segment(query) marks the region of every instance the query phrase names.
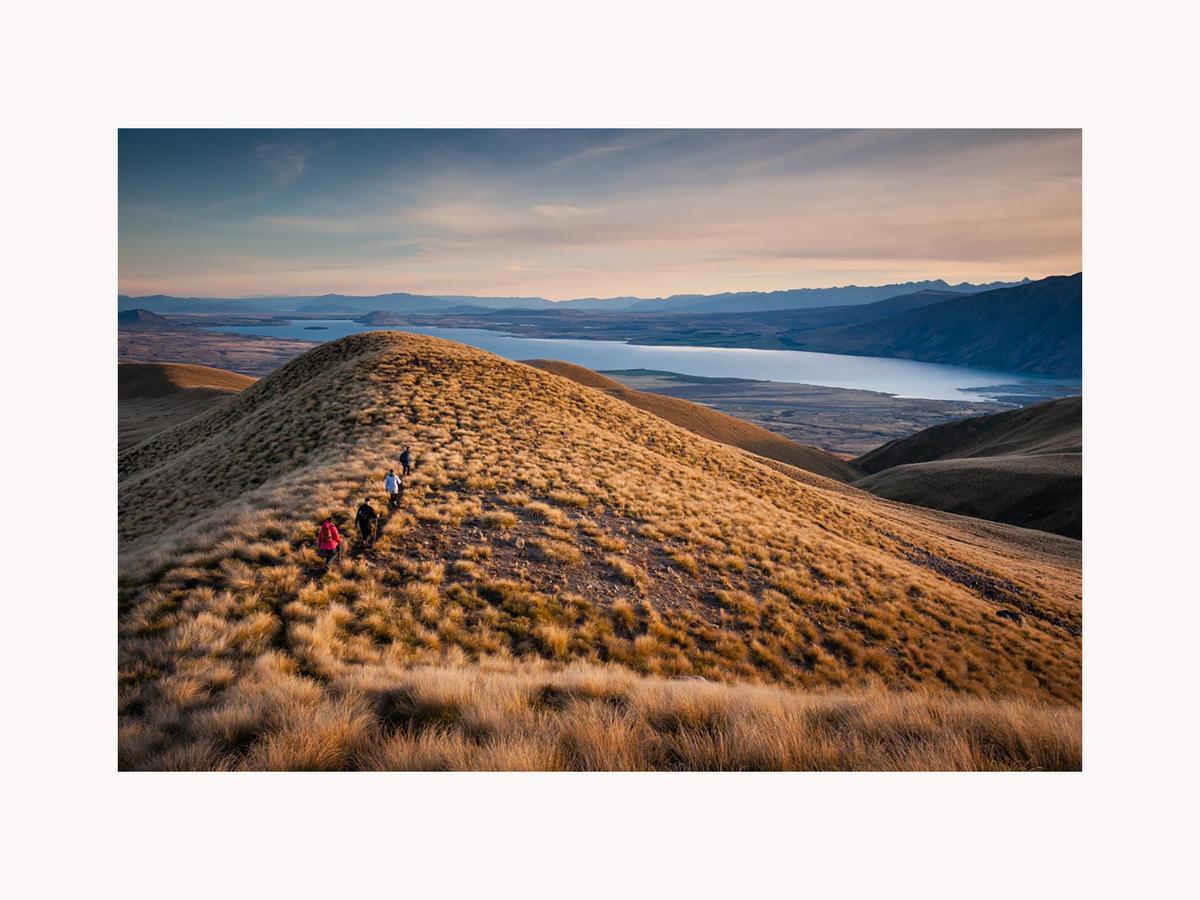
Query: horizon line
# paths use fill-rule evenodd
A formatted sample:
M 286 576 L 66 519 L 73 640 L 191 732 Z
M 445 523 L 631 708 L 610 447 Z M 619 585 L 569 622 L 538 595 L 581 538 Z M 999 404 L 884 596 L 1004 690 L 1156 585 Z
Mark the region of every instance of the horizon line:
M 298 298 L 313 299 L 335 296 L 367 299 L 395 295 L 441 298 L 456 297 L 482 299 L 535 299 L 553 303 L 564 303 L 579 300 L 611 301 L 628 299 L 639 300 L 661 300 L 691 296 L 713 297 L 731 294 L 774 294 L 801 291 L 819 291 L 858 288 L 873 288 L 908 285 L 939 281 L 950 287 L 960 285 L 983 286 L 994 284 L 1017 284 L 1042 280 L 1053 277 L 1071 277 L 1082 274 L 1080 270 L 1075 272 L 1047 275 L 1036 278 L 1025 276 L 1015 279 L 994 279 L 990 281 L 969 281 L 951 282 L 942 277 L 876 284 L 847 283 L 816 287 L 801 287 L 766 290 L 729 290 L 712 293 L 684 292 L 656 296 L 618 295 L 604 297 L 583 296 L 554 299 L 538 295 L 498 294 L 415 293 L 402 290 L 365 294 L 342 293 L 337 291 L 309 294 L 265 294 L 232 296 L 221 296 L 175 293 L 129 294 L 118 290 L 118 298 L 139 299 L 157 297 L 171 297 L 179 299 L 216 300 L 228 302 Z

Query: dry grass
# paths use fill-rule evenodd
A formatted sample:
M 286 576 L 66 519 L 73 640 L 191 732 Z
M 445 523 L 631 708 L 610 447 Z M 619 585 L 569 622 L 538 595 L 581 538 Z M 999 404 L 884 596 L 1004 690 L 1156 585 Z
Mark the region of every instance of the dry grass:
M 781 686 L 927 706 L 929 710 L 1042 709 L 1079 703 L 1079 567 L 1050 535 L 1035 556 L 997 531 L 982 535 L 805 473 L 782 475 L 743 452 L 704 440 L 595 391 L 542 372 L 436 339 L 374 333 L 323 345 L 213 409 L 120 456 L 120 700 L 124 765 L 131 767 L 381 766 L 396 738 L 352 685 L 366 676 L 402 680 L 413 667 L 441 666 L 450 685 L 456 670 L 509 672 L 533 665 L 619 668 L 621 678 L 702 676 L 752 694 L 750 683 L 773 686 L 771 710 L 817 701 Z M 364 492 L 381 499 L 383 475 L 404 443 L 419 450 L 402 511 L 390 518 L 376 546 L 322 571 L 312 545 L 317 521 L 330 513 L 344 530 Z M 644 738 L 646 727 L 615 706 L 564 719 L 542 709 L 566 766 L 597 755 L 580 736 L 602 726 L 622 765 L 668 767 L 687 757 L 682 743 L 669 764 L 658 736 L 630 757 L 627 730 Z M 505 768 L 548 758 L 531 733 L 469 757 Z M 241 756 L 201 723 L 231 704 L 252 727 Z M 431 766 L 468 738 L 457 719 L 438 732 L 413 736 Z M 846 745 L 846 767 L 888 757 Z M 1021 626 L 996 618 L 1001 605 L 1022 611 Z M 908 767 L 924 767 L 932 757 L 914 748 Z
M 861 477 L 861 473 L 843 460 L 817 448 L 797 443 L 762 427 L 700 404 L 660 394 L 633 390 L 597 372 L 565 362 L 550 360 L 529 360 L 528 364 L 602 391 L 639 409 L 646 411 L 704 438 L 743 449 L 760 456 L 840 481 L 852 482 Z
M 254 383 L 254 379 L 243 375 L 199 365 L 122 363 L 118 367 L 118 450 L 122 452 L 164 430 L 198 415 Z
M 619 669 L 577 665 L 556 672 L 529 666 L 512 672 L 456 667 L 401 669 L 372 666 L 350 668 L 322 684 L 300 674 L 285 656 L 269 652 L 221 701 L 179 715 L 163 711 L 124 723 L 120 733 L 121 766 L 128 769 L 635 770 L 1079 770 L 1081 763 L 1079 713 L 1069 708 L 937 694 L 872 691 L 803 694 L 774 688 L 638 677 Z M 565 636 L 550 632 L 545 640 L 560 648 Z

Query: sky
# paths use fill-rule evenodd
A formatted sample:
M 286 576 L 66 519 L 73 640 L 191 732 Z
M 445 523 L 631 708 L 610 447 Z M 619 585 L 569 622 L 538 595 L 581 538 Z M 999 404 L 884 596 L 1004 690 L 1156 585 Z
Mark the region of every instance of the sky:
M 1075 273 L 1081 269 L 1081 136 L 1078 130 L 758 130 L 754 131 L 414 130 L 120 130 L 119 134 L 119 292 L 218 297 L 390 293 L 532 296 L 560 299 L 880 284 L 934 278 L 982 282 Z

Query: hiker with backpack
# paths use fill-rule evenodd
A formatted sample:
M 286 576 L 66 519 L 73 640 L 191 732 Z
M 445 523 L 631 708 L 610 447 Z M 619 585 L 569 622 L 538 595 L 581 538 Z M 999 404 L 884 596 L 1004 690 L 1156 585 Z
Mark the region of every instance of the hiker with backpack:
M 389 469 L 388 473 L 385 479 L 385 488 L 389 496 L 388 505 L 390 510 L 394 510 L 398 508 L 403 495 L 404 486 L 401 478 L 395 474 L 394 469 Z
M 407 476 L 411 474 L 411 452 L 410 447 L 406 445 L 403 449 L 399 459 L 402 466 L 403 475 Z
M 358 508 L 355 519 L 360 535 L 363 548 L 369 547 L 374 542 L 376 523 L 378 515 L 371 505 L 369 498 L 365 498 Z
M 326 567 L 340 555 L 340 551 L 342 539 L 334 522 L 327 515 L 321 523 L 318 533 L 318 552 L 324 560 Z

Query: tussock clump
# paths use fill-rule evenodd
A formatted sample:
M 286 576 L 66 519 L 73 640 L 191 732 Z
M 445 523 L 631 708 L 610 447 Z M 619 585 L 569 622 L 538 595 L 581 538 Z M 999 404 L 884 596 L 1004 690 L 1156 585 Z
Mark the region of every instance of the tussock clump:
M 584 556 L 573 544 L 560 540 L 536 540 L 532 544 L 538 551 L 541 558 L 547 561 L 572 565 L 580 563 Z
M 632 585 L 644 585 L 645 578 L 644 573 L 639 568 L 628 561 L 614 554 L 604 556 L 604 561 L 612 571 L 623 581 Z
M 614 553 L 625 553 L 628 549 L 628 545 L 626 541 L 619 537 L 601 532 L 594 536 L 594 543 L 602 550 Z
M 561 527 L 569 523 L 568 517 L 560 510 L 540 501 L 535 501 L 526 504 L 522 509 L 523 513 L 529 517 Z
M 506 510 L 491 510 L 484 513 L 478 517 L 479 523 L 488 528 L 493 529 L 509 529 L 516 525 L 517 521 L 517 517 L 513 513 Z
M 572 491 L 559 490 L 550 492 L 549 497 L 556 505 L 582 509 L 586 509 L 589 505 L 589 498 L 584 494 Z

